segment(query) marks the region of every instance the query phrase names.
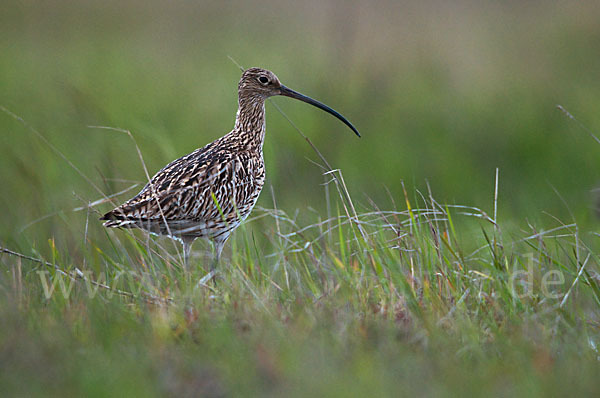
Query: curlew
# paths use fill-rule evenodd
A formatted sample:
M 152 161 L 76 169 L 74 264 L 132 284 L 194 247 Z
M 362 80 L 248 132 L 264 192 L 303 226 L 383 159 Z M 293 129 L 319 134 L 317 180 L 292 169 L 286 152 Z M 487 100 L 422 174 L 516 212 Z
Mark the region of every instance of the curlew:
M 183 243 L 184 265 L 187 270 L 191 246 L 196 238 L 210 239 L 215 245 L 215 257 L 211 268 L 212 272 L 218 263 L 224 245 L 231 233 L 251 212 L 263 187 L 265 179 L 265 169 L 263 155 L 263 145 L 265 134 L 265 100 L 271 96 L 282 95 L 308 103 L 333 115 L 343 122 L 360 138 L 357 129 L 345 118 L 332 108 L 282 85 L 276 75 L 270 71 L 258 68 L 251 68 L 244 71 L 238 85 L 238 109 L 233 130 L 219 139 L 180 158 L 173 161 L 160 170 L 136 196 L 104 215 L 100 220 L 105 220 L 104 227 L 137 228 L 159 235 L 166 235 Z

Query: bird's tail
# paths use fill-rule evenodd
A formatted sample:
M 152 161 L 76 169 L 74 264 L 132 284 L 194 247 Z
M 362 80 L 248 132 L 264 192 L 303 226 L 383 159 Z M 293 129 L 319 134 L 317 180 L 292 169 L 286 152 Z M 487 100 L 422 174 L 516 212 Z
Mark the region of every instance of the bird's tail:
M 128 228 L 135 227 L 137 220 L 131 219 L 120 213 L 116 212 L 113 210 L 100 217 L 100 221 L 105 221 L 103 224 L 104 227 L 113 228 Z

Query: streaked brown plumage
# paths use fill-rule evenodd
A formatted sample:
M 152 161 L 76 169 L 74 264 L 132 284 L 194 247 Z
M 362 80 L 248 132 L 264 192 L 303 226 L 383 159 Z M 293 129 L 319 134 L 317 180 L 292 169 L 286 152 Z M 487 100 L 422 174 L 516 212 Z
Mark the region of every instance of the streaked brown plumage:
M 196 238 L 207 238 L 215 243 L 216 255 L 213 267 L 217 264 L 224 244 L 234 229 L 248 216 L 255 205 L 264 184 L 265 174 L 263 147 L 265 132 L 265 99 L 275 95 L 283 95 L 307 102 L 334 115 L 347 125 L 359 136 L 358 131 L 341 115 L 327 106 L 283 86 L 272 72 L 258 68 L 252 68 L 243 72 L 238 87 L 238 109 L 234 128 L 231 132 L 211 143 L 170 163 L 156 174 L 138 195 L 103 216 L 105 227 L 139 228 L 155 234 L 166 235 L 182 241 L 184 246 L 184 261 L 187 265 L 191 245 Z

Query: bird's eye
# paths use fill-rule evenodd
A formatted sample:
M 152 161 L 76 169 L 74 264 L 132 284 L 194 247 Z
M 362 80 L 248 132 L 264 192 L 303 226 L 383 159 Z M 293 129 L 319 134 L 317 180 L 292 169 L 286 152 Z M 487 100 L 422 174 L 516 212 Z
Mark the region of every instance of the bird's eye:
M 261 84 L 266 84 L 270 81 L 269 80 L 268 78 L 264 76 L 260 76 L 258 79 Z

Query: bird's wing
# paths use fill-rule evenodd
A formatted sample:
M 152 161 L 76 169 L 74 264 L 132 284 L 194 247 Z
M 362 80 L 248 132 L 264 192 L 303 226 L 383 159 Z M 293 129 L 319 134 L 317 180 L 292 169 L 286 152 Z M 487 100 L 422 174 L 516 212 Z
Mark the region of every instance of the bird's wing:
M 235 172 L 237 155 L 226 149 L 215 148 L 210 144 L 170 163 L 158 172 L 142 190 L 134 197 L 120 206 L 105 214 L 102 219 L 108 221 L 105 226 L 120 226 L 120 222 L 137 220 L 176 220 L 193 219 L 200 220 L 218 217 L 219 206 L 215 206 L 215 195 L 219 195 L 223 179 L 231 178 L 231 173 Z M 211 213 L 217 210 L 217 214 Z

